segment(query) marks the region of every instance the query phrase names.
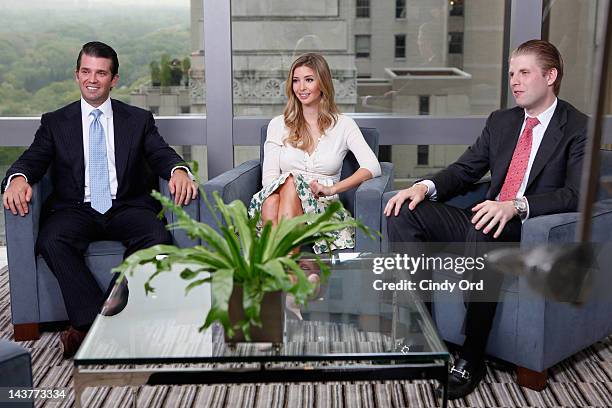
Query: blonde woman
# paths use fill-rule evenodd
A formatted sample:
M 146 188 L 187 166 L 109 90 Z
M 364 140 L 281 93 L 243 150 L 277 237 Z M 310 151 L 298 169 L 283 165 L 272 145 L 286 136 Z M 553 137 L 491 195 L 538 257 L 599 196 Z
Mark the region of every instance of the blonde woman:
M 355 187 L 365 181 L 381 174 L 380 164 L 353 120 L 339 112 L 334 100 L 334 91 L 331 73 L 327 62 L 320 54 L 307 53 L 298 57 L 291 66 L 285 88 L 288 100 L 283 114 L 272 119 L 268 126 L 267 137 L 264 147 L 264 159 L 262 173 L 262 189 L 254 195 L 249 207 L 249 214 L 252 218 L 260 210 L 263 223 L 270 221 L 274 226 L 282 218 L 291 218 L 306 213 L 322 213 L 332 200 L 338 200 L 338 194 Z M 355 248 L 354 228 L 347 228 L 335 233 L 332 249 Z M 340 174 L 344 158 L 350 149 L 361 167 L 349 177 L 340 181 Z M 317 254 L 328 250 L 325 241 L 315 243 L 313 249 Z M 338 216 L 343 220 L 352 216 L 345 210 Z

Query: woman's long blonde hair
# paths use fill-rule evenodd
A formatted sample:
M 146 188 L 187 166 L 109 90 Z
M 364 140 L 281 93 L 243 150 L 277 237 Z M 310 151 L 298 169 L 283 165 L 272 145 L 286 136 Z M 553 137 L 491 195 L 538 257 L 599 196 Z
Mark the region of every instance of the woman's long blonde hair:
M 321 99 L 319 105 L 318 126 L 318 130 L 323 134 L 326 129 L 336 124 L 339 112 L 334 99 L 334 88 L 330 69 L 325 59 L 320 54 L 314 53 L 307 53 L 300 56 L 295 60 L 290 68 L 285 88 L 288 100 L 284 110 L 284 121 L 286 126 L 289 130 L 289 135 L 285 141 L 292 146 L 308 152 L 312 147 L 314 142 L 311 138 L 307 123 L 304 117 L 301 103 L 293 91 L 293 78 L 295 69 L 302 66 L 306 66 L 314 71 L 316 80 L 318 81 L 321 92 Z

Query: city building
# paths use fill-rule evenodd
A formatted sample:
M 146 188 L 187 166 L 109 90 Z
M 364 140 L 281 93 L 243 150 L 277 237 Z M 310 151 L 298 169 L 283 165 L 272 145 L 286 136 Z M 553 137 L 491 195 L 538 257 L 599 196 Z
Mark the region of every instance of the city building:
M 244 0 L 232 1 L 233 90 L 234 114 L 238 116 L 258 116 L 271 117 L 281 113 L 286 100 L 284 86 L 287 72 L 293 59 L 302 52 L 315 51 L 323 53 L 332 67 L 336 90 L 336 99 L 342 112 L 407 115 L 461 116 L 488 112 L 499 106 L 500 96 L 499 92 L 503 30 L 503 3 L 474 0 L 465 5 L 462 0 L 373 1 L 363 0 L 312 1 L 306 4 L 293 1 L 271 1 L 254 3 Z M 182 87 L 165 88 L 146 86 L 132 94 L 132 103 L 162 115 L 205 112 L 203 13 L 202 1 L 191 0 L 191 65 L 189 89 Z M 380 152 L 394 162 L 399 185 L 443 167 L 459 155 L 464 145 L 398 145 Z M 258 148 L 250 146 L 234 146 L 235 165 L 258 156 Z M 192 153 L 188 157 L 206 161 L 206 155 Z M 206 148 L 194 147 L 204 152 Z

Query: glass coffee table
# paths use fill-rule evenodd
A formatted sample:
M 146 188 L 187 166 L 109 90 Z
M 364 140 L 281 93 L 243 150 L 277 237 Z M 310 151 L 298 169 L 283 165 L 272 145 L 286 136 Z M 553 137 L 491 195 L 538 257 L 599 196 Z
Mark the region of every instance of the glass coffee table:
M 439 337 L 423 302 L 410 291 L 376 290 L 381 281 L 391 281 L 396 278 L 392 270 L 381 274 L 373 273 L 373 254 L 338 254 L 329 260 L 332 272 L 328 281 L 322 285 L 318 295 L 305 306 L 296 306 L 290 301 L 284 302 L 284 340 L 282 344 L 252 343 L 225 344 L 222 327 L 216 325 L 203 332 L 198 331 L 210 307 L 210 287 L 206 285 L 195 288 L 185 297 L 185 283 L 175 272 L 161 274 L 153 283 L 156 292 L 146 297 L 143 286 L 145 279 L 152 271 L 144 268 L 129 279 L 130 296 L 126 307 L 114 316 L 98 315 L 74 360 L 74 384 L 76 405 L 80 407 L 82 391 L 88 386 L 118 386 L 133 385 L 298 382 L 406 380 L 427 378 L 439 380 L 443 389 L 441 406 L 447 405 L 447 377 L 449 353 Z

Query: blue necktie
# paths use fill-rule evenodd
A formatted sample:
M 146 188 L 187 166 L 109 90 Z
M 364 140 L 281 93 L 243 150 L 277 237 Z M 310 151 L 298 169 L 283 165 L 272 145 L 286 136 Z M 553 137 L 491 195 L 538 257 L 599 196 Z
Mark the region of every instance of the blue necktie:
M 106 213 L 112 206 L 107 159 L 106 143 L 104 129 L 99 119 L 102 113 L 98 108 L 89 113 L 95 117 L 90 126 L 89 133 L 89 180 L 91 204 L 92 208 L 102 214 Z

